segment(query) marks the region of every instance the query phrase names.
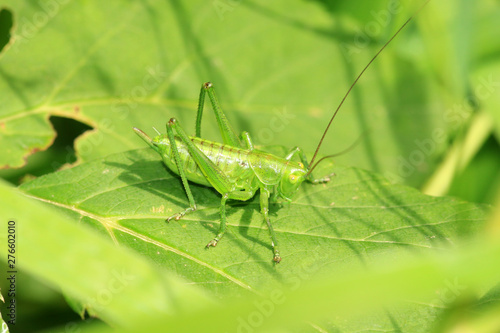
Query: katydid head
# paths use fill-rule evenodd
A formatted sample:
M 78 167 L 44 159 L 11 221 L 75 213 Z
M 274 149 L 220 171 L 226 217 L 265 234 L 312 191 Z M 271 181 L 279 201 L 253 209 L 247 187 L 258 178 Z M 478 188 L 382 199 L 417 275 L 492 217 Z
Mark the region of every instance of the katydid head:
M 302 164 L 300 162 L 298 168 L 295 164 L 289 163 L 283 171 L 283 176 L 280 182 L 278 191 L 280 196 L 285 200 L 290 201 L 293 196 L 297 191 L 303 181 L 306 180 L 307 170 L 304 169 Z

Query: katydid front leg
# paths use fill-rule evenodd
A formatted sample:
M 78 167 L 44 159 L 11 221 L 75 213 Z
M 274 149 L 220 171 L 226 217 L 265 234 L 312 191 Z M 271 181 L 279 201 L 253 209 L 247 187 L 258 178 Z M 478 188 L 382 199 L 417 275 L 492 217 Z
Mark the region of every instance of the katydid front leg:
M 181 212 L 180 212 L 169 217 L 165 220 L 168 222 L 172 219 L 178 220 L 188 213 L 196 210 L 196 205 L 191 191 L 188 182 L 185 172 L 184 168 L 176 143 L 174 135 L 172 128 L 175 122 L 174 123 L 171 119 L 168 123 L 166 127 L 169 140 L 177 169 L 181 178 L 182 183 L 189 201 L 190 207 Z

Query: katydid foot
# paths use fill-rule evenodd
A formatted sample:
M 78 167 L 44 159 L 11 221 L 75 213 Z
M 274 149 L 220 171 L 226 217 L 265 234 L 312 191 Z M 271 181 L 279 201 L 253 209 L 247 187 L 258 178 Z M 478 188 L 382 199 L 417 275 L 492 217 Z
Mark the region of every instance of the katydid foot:
M 207 249 L 211 247 L 213 247 L 217 246 L 218 243 L 220 239 L 216 238 L 215 238 L 209 242 L 206 246 Z
M 223 236 L 225 231 L 225 227 L 224 226 L 224 230 L 218 233 L 216 237 L 209 242 L 206 246 L 207 249 L 211 247 L 213 247 L 217 246 L 218 242 L 220 241 Z
M 274 253 L 273 261 L 277 264 L 281 262 L 282 259 L 281 258 L 278 250 L 275 250 Z
M 333 177 L 337 175 L 334 173 L 332 173 L 322 178 L 316 179 L 315 178 L 312 182 L 313 184 L 326 183 L 330 181 L 331 181 L 332 176 Z
M 177 221 L 181 219 L 182 217 L 191 212 L 195 211 L 197 207 L 196 208 L 196 204 L 194 207 L 190 207 L 183 211 L 179 213 L 175 214 L 171 216 L 166 219 L 166 222 L 170 222 L 170 220 L 174 219 Z

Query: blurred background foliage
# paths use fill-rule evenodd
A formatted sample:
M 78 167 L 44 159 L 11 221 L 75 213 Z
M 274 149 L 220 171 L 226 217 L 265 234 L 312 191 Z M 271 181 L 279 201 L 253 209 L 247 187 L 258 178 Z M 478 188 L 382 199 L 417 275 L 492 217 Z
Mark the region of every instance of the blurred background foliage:
M 238 131 L 248 130 L 258 144 L 301 145 L 309 154 L 313 152 L 327 121 L 356 76 L 381 46 L 421 6 L 422 1 L 342 0 L 276 1 L 111 1 L 99 4 L 86 1 L 3 1 L 0 5 L 0 139 L 2 154 L 0 176 L 16 186 L 30 179 L 122 151 L 144 147 L 131 130 L 131 126 L 162 129 L 166 120 L 173 116 L 178 117 L 186 128 L 193 128 L 198 91 L 202 81 L 214 81 L 224 109 Z M 392 182 L 410 185 L 428 194 L 454 196 L 471 202 L 495 204 L 500 186 L 500 31 L 497 27 L 500 19 L 500 3 L 494 0 L 432 0 L 380 56 L 356 86 L 338 115 L 321 151 L 325 155 L 342 150 L 361 136 L 361 143 L 352 151 L 336 159 L 336 163 L 364 168 L 384 175 Z M 50 327 L 77 318 L 62 301 L 62 296 L 23 275 L 18 284 L 28 292 L 20 296 L 27 306 L 22 308 L 26 332 L 35 328 Z M 204 118 L 204 137 L 219 141 L 214 120 L 209 116 Z M 150 76 L 160 79 L 152 90 L 146 88 Z M 286 126 L 273 128 L 269 123 L 274 116 Z M 48 316 L 56 311 L 61 317 Z

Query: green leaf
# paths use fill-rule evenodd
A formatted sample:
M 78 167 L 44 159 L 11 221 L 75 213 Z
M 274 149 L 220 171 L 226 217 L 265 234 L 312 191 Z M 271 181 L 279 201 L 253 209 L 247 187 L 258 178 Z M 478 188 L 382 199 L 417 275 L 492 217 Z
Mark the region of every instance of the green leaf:
M 340 4 L 336 7 L 328 1 L 273 1 L 234 2 L 214 1 L 149 1 L 145 3 L 113 0 L 102 3 L 82 1 L 23 2 L 11 0 L 4 2 L 14 17 L 13 39 L 0 56 L 0 146 L 6 147 L 0 158 L 0 166 L 20 167 L 29 153 L 49 147 L 55 134 L 48 121 L 51 115 L 73 118 L 95 128 L 76 141 L 78 161 L 87 161 L 121 151 L 143 147 L 129 128 L 162 128 L 170 117 L 175 116 L 186 126 L 192 126 L 199 86 L 206 81 L 213 81 L 217 88 L 222 105 L 238 131 L 249 131 L 257 144 L 279 143 L 288 146 L 300 145 L 307 151 L 314 151 L 325 124 L 357 75 L 381 46 L 415 9 L 415 2 L 400 2 L 395 10 L 384 1 L 369 1 L 361 12 L 348 4 Z M 361 146 L 343 158 L 345 163 L 390 175 L 392 180 L 419 184 L 425 174 L 432 172 L 433 164 L 445 146 L 448 133 L 464 122 L 469 110 L 467 106 L 456 123 L 449 120 L 445 111 L 463 100 L 464 90 L 453 75 L 459 65 L 448 60 L 456 53 L 455 44 L 441 42 L 450 36 L 445 32 L 437 33 L 426 25 L 427 19 L 442 27 L 447 27 L 448 17 L 442 14 L 440 1 L 432 1 L 381 55 L 354 89 L 335 122 L 322 150 L 326 154 L 342 150 L 364 133 Z M 206 117 L 208 124 L 204 125 L 204 137 L 218 140 L 213 119 Z M 461 10 L 465 5 L 449 0 L 446 9 Z M 434 67 L 428 67 L 427 47 L 432 51 Z M 299 141 L 296 133 L 303 133 Z
M 42 177 L 20 186 L 25 193 L 59 209 L 72 220 L 89 226 L 114 242 L 133 249 L 162 267 L 190 281 L 216 297 L 225 297 L 232 295 L 265 294 L 284 285 L 293 285 L 300 279 L 332 269 L 338 270 L 369 265 L 374 257 L 381 256 L 389 262 L 410 254 L 434 253 L 454 246 L 462 239 L 477 233 L 483 227 L 487 207 L 467 203 L 450 198 L 436 198 L 423 195 L 413 189 L 397 185 L 390 185 L 384 178 L 360 169 L 325 164 L 316 171 L 318 175 L 335 171 L 336 176 L 330 183 L 316 186 L 304 183 L 291 205 L 271 204 L 271 221 L 277 234 L 283 260 L 277 267 L 272 264 L 272 254 L 268 232 L 260 214 L 258 197 L 248 202 L 233 202 L 228 208 L 228 232 L 216 248 L 206 249 L 205 245 L 213 238 L 218 227 L 220 196 L 213 189 L 190 184 L 199 209 L 178 221 L 166 223 L 165 218 L 186 208 L 188 203 L 179 179 L 164 167 L 158 155 L 152 149 L 141 149 L 114 155 Z M 371 318 L 370 325 L 390 326 L 387 315 L 383 313 Z M 403 312 L 400 324 L 416 309 L 411 307 Z M 364 323 L 350 323 L 343 326 L 348 330 Z

